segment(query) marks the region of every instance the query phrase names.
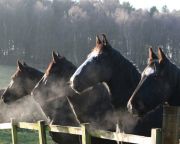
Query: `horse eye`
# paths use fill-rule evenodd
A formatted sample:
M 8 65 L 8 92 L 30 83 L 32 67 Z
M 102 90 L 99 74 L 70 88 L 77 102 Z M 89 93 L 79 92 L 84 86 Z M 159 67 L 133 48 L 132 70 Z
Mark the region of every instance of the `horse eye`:
M 92 59 L 95 64 L 97 62 L 99 58 L 97 57 L 95 57 Z
M 154 75 L 154 79 L 156 79 L 157 81 L 158 77 L 157 75 L 156 75 Z
M 156 80 L 160 78 L 160 77 L 157 73 L 155 74 L 154 75 L 154 79 L 156 79 Z

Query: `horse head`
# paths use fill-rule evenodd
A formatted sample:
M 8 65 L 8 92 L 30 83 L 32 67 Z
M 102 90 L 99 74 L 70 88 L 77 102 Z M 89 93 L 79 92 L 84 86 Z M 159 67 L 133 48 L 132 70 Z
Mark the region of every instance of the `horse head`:
M 111 51 L 112 47 L 111 46 L 107 40 L 106 36 L 103 33 L 102 38 L 102 40 L 100 40 L 99 36 L 96 36 L 96 43 L 95 47 L 92 51 L 87 57 L 87 58 L 77 69 L 70 79 L 71 86 L 75 91 L 79 93 L 88 88 L 100 82 L 108 81 L 112 74 L 111 66 L 112 68 L 111 61 Z
M 61 56 L 57 53 L 53 51 L 52 54 L 52 59 L 44 75 L 41 79 L 36 85 L 32 92 L 32 94 L 36 101 L 40 102 L 46 100 L 50 98 L 54 98 L 59 96 L 61 94 L 65 94 L 63 93 L 67 90 L 63 89 L 64 90 L 60 89 L 65 87 L 62 85 L 67 85 L 67 83 L 69 80 L 69 78 L 72 74 L 75 71 L 76 67 L 64 57 Z
M 17 61 L 17 69 L 16 71 L 11 78 L 10 84 L 8 86 L 4 92 L 1 97 L 4 103 L 10 103 L 27 95 L 30 94 L 32 89 L 33 89 L 35 85 L 40 79 L 42 77 L 43 73 L 29 66 L 25 63 L 20 63 L 22 62 Z
M 159 105 L 167 102 L 172 104 L 172 105 L 176 104 L 170 100 L 173 98 L 174 92 L 177 92 L 176 87 L 177 89 L 177 82 L 179 70 L 178 69 L 175 65 L 170 62 L 163 52 L 161 48 L 158 48 L 158 59 L 155 55 L 152 50 L 151 48 L 149 51 L 149 62 L 147 66 L 142 73 L 141 79 L 137 87 L 129 100 L 127 107 L 131 113 L 136 113 L 140 115 L 143 115 L 150 111 Z

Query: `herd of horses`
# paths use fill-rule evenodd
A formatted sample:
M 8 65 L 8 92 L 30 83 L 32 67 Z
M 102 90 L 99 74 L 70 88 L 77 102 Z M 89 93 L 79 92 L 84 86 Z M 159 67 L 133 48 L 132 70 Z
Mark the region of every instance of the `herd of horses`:
M 15 112 L 19 110 L 18 105 L 22 109 L 20 113 L 22 117 L 27 116 L 31 117 L 30 121 L 41 119 L 45 119 L 47 123 L 59 125 L 80 126 L 81 123 L 90 123 L 92 128 L 114 131 L 122 131 L 126 133 L 149 136 L 152 128 L 162 128 L 162 122 L 163 104 L 166 104 L 174 106 L 180 106 L 180 70 L 166 57 L 161 48 L 158 48 L 158 54 L 157 56 L 150 47 L 149 54 L 147 66 L 141 74 L 136 67 L 116 50 L 112 48 L 105 35 L 103 33 L 101 38 L 96 35 L 96 45 L 90 53 L 87 58 L 78 68 L 64 57 L 55 52 L 52 53 L 52 59 L 45 73 L 29 66 L 25 63 L 17 62 L 17 70 L 12 77 L 9 85 L 5 90 L 1 91 L 2 95 L 2 100 L 0 105 L 5 105 L 6 109 L 0 112 L 2 118 L 8 111 Z M 51 137 L 55 143 L 68 144 L 66 143 L 76 144 L 80 144 L 79 136 L 50 132 Z M 117 142 L 93 138 L 92 139 L 92 143 L 97 144 L 112 144 Z M 18 107 L 11 107 L 14 109 L 7 108 L 13 105 Z M 16 119 L 20 118 L 19 117 L 18 113 L 15 118 Z M 26 111 L 26 109 L 30 109 L 31 106 L 31 111 Z M 34 101 L 33 105 L 29 100 Z

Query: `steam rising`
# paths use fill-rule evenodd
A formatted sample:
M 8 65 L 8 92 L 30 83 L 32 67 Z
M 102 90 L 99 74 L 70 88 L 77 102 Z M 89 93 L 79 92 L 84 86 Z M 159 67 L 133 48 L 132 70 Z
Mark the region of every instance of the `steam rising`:
M 38 90 L 36 91 L 36 88 L 38 88 L 38 84 L 35 89 L 36 92 L 34 94 L 33 92 L 32 96 L 38 104 L 39 103 L 42 109 L 46 115 L 50 120 L 52 124 L 64 124 L 71 125 L 75 122 L 68 122 L 69 120 L 72 116 L 73 114 L 73 119 L 72 121 L 76 120 L 75 119 L 74 113 L 71 111 L 70 110 L 71 108 L 69 104 L 68 103 L 66 96 L 67 96 L 73 91 L 68 88 L 70 87 L 65 87 L 66 83 L 63 80 L 59 82 L 54 82 L 46 87 L 46 84 L 40 91 Z M 67 117 L 69 119 L 66 121 L 65 121 Z
M 127 132 L 131 133 L 131 131 L 136 123 L 137 119 L 133 117 L 128 113 L 124 111 L 114 112 L 110 110 L 105 113 L 102 118 L 97 117 L 92 119 L 87 115 L 83 117 L 83 120 L 79 117 L 81 113 L 87 114 L 85 113 L 90 112 L 88 108 L 92 108 L 91 104 L 97 101 L 98 97 L 92 97 L 92 99 L 87 99 L 88 97 L 83 96 L 86 101 L 87 100 L 86 103 L 82 103 L 82 99 L 83 97 L 79 97 L 76 93 L 77 98 L 75 104 L 79 104 L 79 108 L 76 107 L 75 106 L 75 110 L 79 110 L 81 112 L 80 113 L 75 111 L 75 115 L 72 111 L 66 112 L 68 111 L 62 111 L 60 112 L 62 113 L 58 112 L 69 104 L 65 102 L 64 101 L 68 95 L 73 93 L 73 92 L 69 87 L 65 87 L 66 82 L 62 81 L 60 81 L 57 86 L 57 83 L 52 85 L 49 90 L 54 91 L 53 95 L 49 95 L 48 97 L 43 97 L 43 95 L 36 95 L 36 99 L 37 97 L 42 98 L 37 101 L 40 102 L 40 106 L 37 102 L 34 101 L 33 96 L 28 95 L 16 101 L 9 105 L 5 104 L 1 102 L 0 107 L 1 111 L 0 114 L 1 120 L 0 118 L 0 123 L 6 122 L 10 122 L 10 119 L 13 118 L 17 121 L 35 122 L 38 120 L 44 120 L 48 123 L 55 124 L 70 125 L 75 126 L 79 126 L 79 121 L 82 122 L 91 122 L 91 128 L 96 128 L 115 131 L 120 132 Z M 117 123 L 118 123 L 118 127 L 116 129 L 115 125 Z M 78 109 L 84 107 L 82 111 Z M 82 121 L 85 119 L 90 121 Z M 63 119 L 68 120 L 68 121 L 63 121 Z M 81 100 L 81 101 L 78 102 L 78 100 Z M 59 117 L 63 117 L 59 119 Z M 69 121 L 69 119 L 73 119 L 71 120 Z M 65 118 L 70 117 L 67 119 Z M 48 109 L 49 113 L 47 111 Z
M 129 114 L 127 111 L 114 111 L 112 106 L 110 102 L 110 92 L 106 84 L 100 85 L 97 86 L 99 91 L 96 90 L 96 88 L 92 88 L 80 95 L 76 94 L 70 87 L 65 80 L 63 79 L 59 81 L 55 81 L 49 85 L 47 80 L 43 88 L 34 95 L 28 95 L 8 105 L 1 102 L 0 107 L 1 111 L 0 112 L 1 117 L 0 122 L 9 122 L 12 117 L 17 121 L 35 122 L 38 120 L 44 120 L 48 123 L 66 125 L 79 126 L 79 123 L 85 123 L 90 122 L 92 128 L 96 128 L 115 131 L 126 132 L 131 132 L 136 123 L 138 119 Z M 69 105 L 67 98 L 68 97 L 72 105 Z M 118 129 L 116 129 L 116 124 L 118 124 Z M 35 88 L 39 87 L 37 85 Z
M 47 76 L 44 76 L 39 83 L 35 87 L 34 93 L 32 95 L 36 102 L 40 105 L 46 116 L 48 123 L 66 125 L 79 126 L 79 123 L 91 123 L 91 127 L 94 128 L 116 131 L 116 124 L 118 124 L 119 130 L 121 132 L 131 132 L 137 121 L 137 119 L 131 115 L 126 111 L 121 111 L 115 112 L 110 102 L 110 91 L 108 87 L 104 82 L 102 86 L 98 85 L 97 88 L 92 88 L 80 95 L 76 93 L 72 90 L 67 82 L 68 81 L 62 78 L 60 81 L 59 78 L 53 79 Z M 70 101 L 71 105 L 67 102 Z M 68 101 L 67 99 L 68 96 Z
M 28 96 L 26 96 L 16 101 L 9 105 L 5 104 L 1 101 L 0 106 L 1 111 L 0 112 L 0 123 L 6 122 L 10 122 L 11 118 L 16 119 L 14 120 L 18 121 L 35 122 L 39 120 L 46 120 L 47 122 L 47 118 L 39 107 L 35 102 L 30 95 Z

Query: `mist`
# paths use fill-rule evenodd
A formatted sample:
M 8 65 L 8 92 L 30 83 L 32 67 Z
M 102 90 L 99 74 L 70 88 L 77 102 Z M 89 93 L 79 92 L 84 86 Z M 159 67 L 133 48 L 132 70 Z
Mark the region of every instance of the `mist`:
M 29 95 L 28 95 L 9 104 L 6 104 L 1 101 L 0 106 L 1 111 L 0 112 L 1 117 L 0 119 L 0 123 L 6 122 L 10 122 L 12 118 L 13 119 L 15 120 L 13 121 L 20 122 L 24 121 L 29 122 L 37 122 L 39 120 L 43 120 L 48 121 L 48 119 L 44 113 L 41 109 L 41 108 L 38 103 L 35 102 L 33 98 Z

